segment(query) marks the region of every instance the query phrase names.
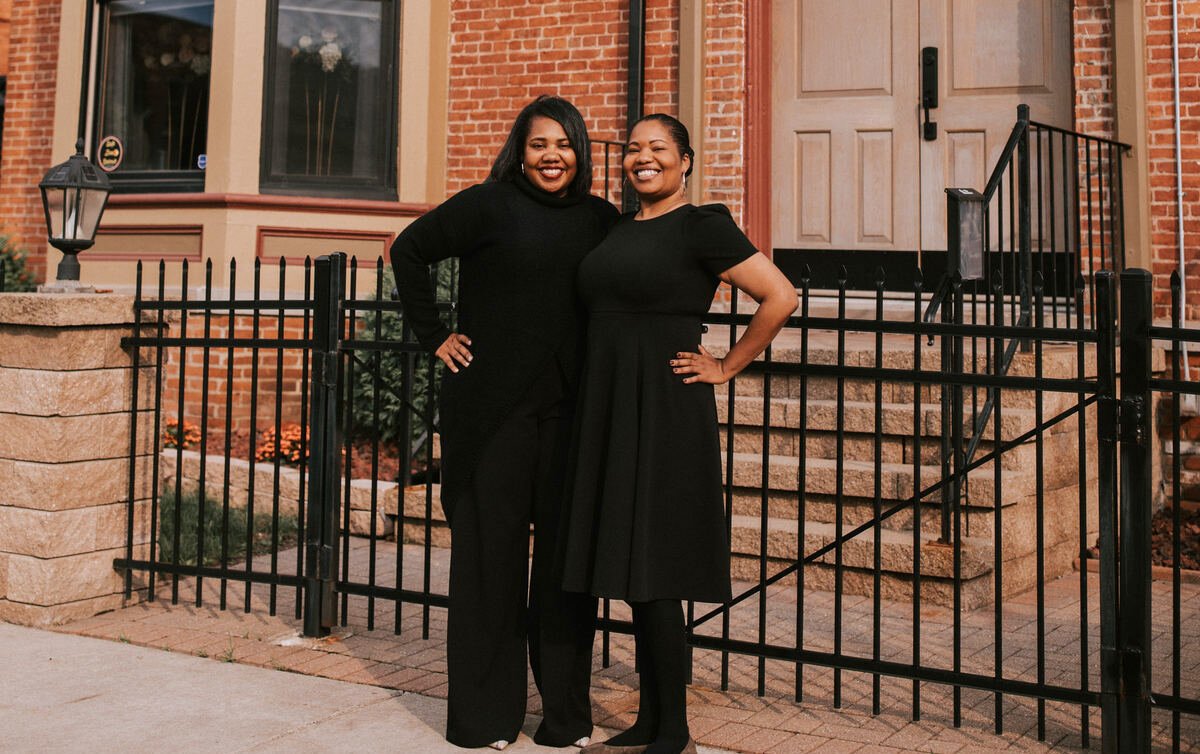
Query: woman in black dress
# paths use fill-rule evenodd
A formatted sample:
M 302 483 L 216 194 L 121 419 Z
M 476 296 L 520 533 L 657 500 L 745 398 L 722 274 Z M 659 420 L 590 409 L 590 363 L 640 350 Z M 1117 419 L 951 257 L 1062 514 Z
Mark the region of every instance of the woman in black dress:
M 445 363 L 439 411 L 443 454 L 441 500 L 452 534 L 447 646 L 448 700 L 447 740 L 461 746 L 502 748 L 517 737 L 524 721 L 527 692 L 526 649 L 543 702 L 544 718 L 534 738 L 538 743 L 551 746 L 584 745 L 591 733 L 590 666 L 596 604 L 591 596 L 565 593 L 553 563 L 563 504 L 563 480 L 578 377 L 583 324 L 576 294 L 576 272 L 581 259 L 601 240 L 618 215 L 610 203 L 589 194 L 592 178 L 589 141 L 584 121 L 574 106 L 559 97 L 540 97 L 520 112 L 486 182 L 464 190 L 409 225 L 393 243 L 390 256 L 404 313 L 422 345 Z M 440 318 L 428 266 L 452 256 L 460 259 L 458 330 L 452 332 Z M 529 576 L 529 530 L 533 522 L 535 538 L 532 572 Z
M 695 750 L 686 723 L 686 650 L 682 600 L 721 602 L 730 600 L 729 553 L 721 488 L 719 446 L 713 385 L 726 383 L 762 352 L 797 307 L 796 291 L 784 275 L 744 237 L 723 205 L 690 206 L 683 193 L 694 160 L 686 128 L 671 116 L 657 114 L 644 117 L 631 131 L 622 167 L 639 197 L 642 209 L 621 219 L 579 267 L 580 294 L 589 313 L 586 357 L 578 407 L 579 415 L 564 552 L 564 585 L 569 590 L 628 601 L 632 607 L 641 689 L 637 722 L 628 730 L 584 751 L 665 754 Z M 759 301 L 759 308 L 741 337 L 724 358 L 715 358 L 700 344 L 703 317 L 721 280 L 735 286 Z

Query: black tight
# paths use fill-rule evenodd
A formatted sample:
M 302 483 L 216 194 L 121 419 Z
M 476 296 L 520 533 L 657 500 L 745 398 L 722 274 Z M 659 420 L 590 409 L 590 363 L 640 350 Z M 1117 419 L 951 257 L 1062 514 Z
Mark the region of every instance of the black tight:
M 678 754 L 687 744 L 689 736 L 686 714 L 686 686 L 687 658 L 683 611 L 681 603 L 676 600 L 656 600 L 647 602 L 631 602 L 640 682 L 639 716 L 631 728 L 609 740 L 609 744 L 619 746 L 649 745 L 646 754 Z

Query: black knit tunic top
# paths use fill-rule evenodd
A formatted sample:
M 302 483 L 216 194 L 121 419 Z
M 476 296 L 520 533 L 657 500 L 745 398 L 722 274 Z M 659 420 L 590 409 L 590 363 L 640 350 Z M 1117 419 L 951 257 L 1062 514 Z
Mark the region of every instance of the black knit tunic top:
M 602 240 L 619 213 L 611 204 L 595 196 L 556 197 L 539 190 L 522 177 L 514 181 L 490 182 L 467 188 L 407 226 L 392 244 L 390 256 L 405 315 L 422 345 L 433 352 L 451 333 L 438 311 L 428 265 L 454 256 L 460 259 L 457 331 L 470 337 L 473 362 L 455 374 L 443 368 L 440 413 L 442 445 L 442 499 L 447 511 L 466 488 L 483 447 L 542 370 L 557 361 L 571 394 L 578 377 L 584 321 L 576 292 L 576 271 L 584 256 Z

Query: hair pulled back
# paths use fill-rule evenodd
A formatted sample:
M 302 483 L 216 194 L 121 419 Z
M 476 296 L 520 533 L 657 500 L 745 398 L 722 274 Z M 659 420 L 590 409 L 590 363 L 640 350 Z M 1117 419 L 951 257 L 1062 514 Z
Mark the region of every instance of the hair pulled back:
M 652 113 L 644 116 L 634 123 L 629 132 L 638 125 L 647 121 L 655 121 L 662 124 L 679 150 L 680 154 L 689 158 L 689 164 L 684 174 L 686 178 L 691 175 L 695 161 L 695 153 L 690 144 L 690 138 L 688 130 L 681 121 L 670 115 L 663 113 Z

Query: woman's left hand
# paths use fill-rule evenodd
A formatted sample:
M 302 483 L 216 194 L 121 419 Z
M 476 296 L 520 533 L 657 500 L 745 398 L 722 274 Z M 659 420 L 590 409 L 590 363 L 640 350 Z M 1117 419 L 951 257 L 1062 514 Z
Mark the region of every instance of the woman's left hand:
M 723 360 L 715 357 L 701 345 L 698 345 L 698 353 L 692 352 L 678 352 L 675 358 L 669 361 L 674 373 L 692 375 L 682 380 L 686 384 L 700 382 L 717 385 L 726 383 L 732 375 L 727 375 L 723 366 Z

